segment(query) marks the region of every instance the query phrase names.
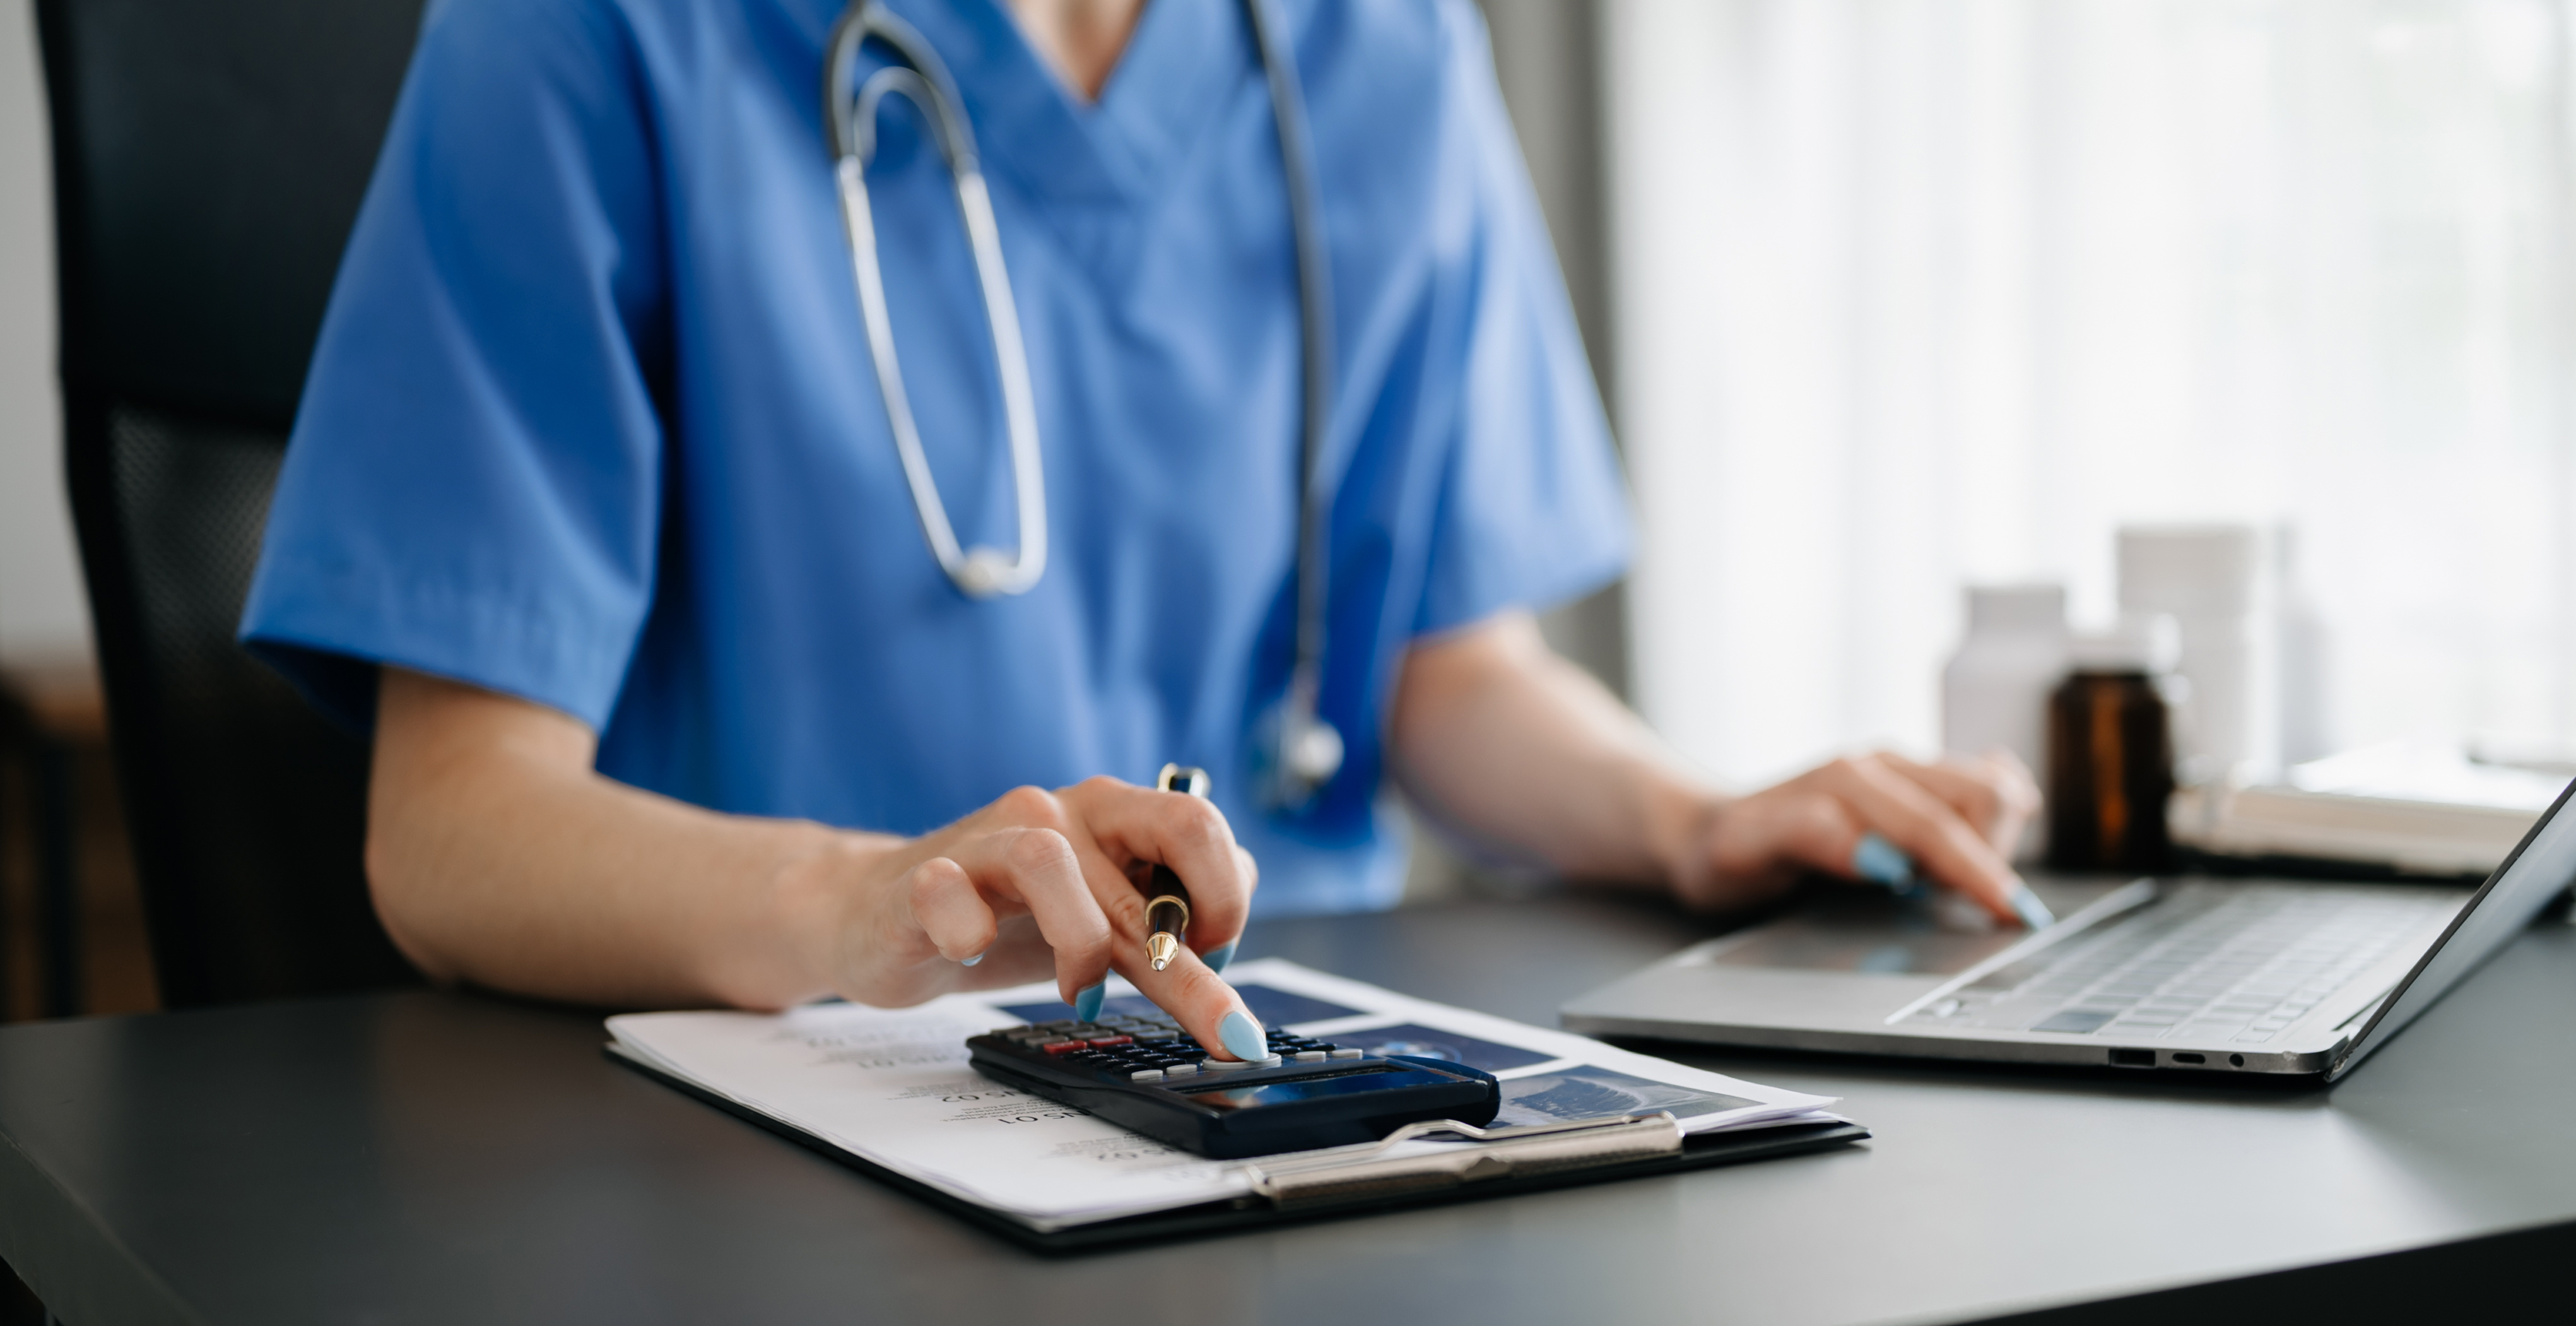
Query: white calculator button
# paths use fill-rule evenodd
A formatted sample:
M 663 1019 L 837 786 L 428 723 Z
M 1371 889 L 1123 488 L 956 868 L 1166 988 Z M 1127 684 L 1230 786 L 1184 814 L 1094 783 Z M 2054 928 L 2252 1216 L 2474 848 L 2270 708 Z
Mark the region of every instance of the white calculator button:
M 1323 1061 L 1329 1057 L 1325 1051 L 1300 1051 L 1293 1055 L 1294 1060 L 1301 1062 L 1312 1062 Z
M 1335 1059 L 1355 1059 L 1365 1057 L 1365 1051 L 1355 1048 L 1338 1048 L 1329 1052 L 1329 1057 Z
M 1136 1071 L 1131 1074 L 1131 1081 L 1142 1083 L 1158 1082 L 1164 1079 L 1165 1075 L 1164 1071 L 1160 1069 L 1144 1069 Z
M 1171 1066 L 1165 1070 L 1167 1076 L 1176 1077 L 1195 1075 L 1199 1070 L 1199 1065 L 1195 1063 L 1185 1063 Z
M 1222 1060 L 1210 1058 L 1201 1065 L 1205 1070 L 1213 1072 L 1226 1072 L 1241 1071 L 1252 1068 L 1256 1064 L 1238 1060 Z

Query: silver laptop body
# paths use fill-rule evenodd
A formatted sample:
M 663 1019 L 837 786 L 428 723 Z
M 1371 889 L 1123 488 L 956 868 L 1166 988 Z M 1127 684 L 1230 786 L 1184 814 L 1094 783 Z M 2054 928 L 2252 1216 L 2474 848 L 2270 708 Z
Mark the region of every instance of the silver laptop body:
M 2066 919 L 2040 932 L 1981 929 L 1952 901 L 1830 889 L 1790 916 L 1699 944 L 1563 1007 L 1564 1026 L 1589 1034 L 1888 1055 L 2339 1078 L 2512 937 L 2576 879 L 2576 822 L 2565 792 L 2479 890 L 2396 884 L 2162 878 L 2096 885 L 2036 885 Z

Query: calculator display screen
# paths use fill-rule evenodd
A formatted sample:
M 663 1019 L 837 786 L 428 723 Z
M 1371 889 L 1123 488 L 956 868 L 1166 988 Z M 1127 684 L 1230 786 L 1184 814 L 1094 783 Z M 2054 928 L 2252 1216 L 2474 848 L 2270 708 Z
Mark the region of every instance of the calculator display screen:
M 1423 1070 L 1382 1070 L 1327 1077 L 1313 1078 L 1237 1088 L 1202 1090 L 1189 1093 L 1190 1099 L 1221 1110 L 1233 1111 L 1292 1102 L 1415 1086 L 1443 1085 L 1458 1079 Z

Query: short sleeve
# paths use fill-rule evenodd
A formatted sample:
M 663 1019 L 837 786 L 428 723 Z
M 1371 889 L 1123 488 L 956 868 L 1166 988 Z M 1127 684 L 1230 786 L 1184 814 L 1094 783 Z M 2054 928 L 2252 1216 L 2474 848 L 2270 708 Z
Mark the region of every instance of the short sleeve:
M 1423 595 L 1414 630 L 1425 635 L 1470 623 L 1511 607 L 1545 607 L 1579 596 L 1619 576 L 1627 564 L 1631 539 L 1625 490 L 1603 412 L 1551 245 L 1497 86 L 1481 26 L 1470 17 L 1461 21 L 1447 81 L 1460 99 L 1461 151 L 1474 194 L 1465 252 L 1464 315 L 1456 422 L 1437 496 Z
M 336 717 L 364 728 L 372 714 L 375 664 L 390 663 L 523 697 L 604 726 L 652 601 L 663 448 L 655 385 L 668 373 L 660 310 L 665 272 L 650 132 L 632 43 L 612 8 L 573 0 L 446 0 L 433 6 L 338 277 L 288 451 L 241 629 L 244 641 Z

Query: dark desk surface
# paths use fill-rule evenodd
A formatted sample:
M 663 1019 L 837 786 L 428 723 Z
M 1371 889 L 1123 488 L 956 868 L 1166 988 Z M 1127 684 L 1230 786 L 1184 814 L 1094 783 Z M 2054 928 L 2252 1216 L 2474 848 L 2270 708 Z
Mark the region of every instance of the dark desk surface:
M 67 1322 L 819 1321 L 1136 1322 L 1825 1322 L 1961 1320 L 2576 1222 L 2576 1146 L 2568 1142 L 2576 1054 L 2576 928 L 2544 923 L 2331 1093 L 1733 1054 L 1694 1057 L 1711 1068 L 1843 1098 L 1879 1138 L 1844 1153 L 1056 1260 L 1025 1252 L 602 1060 L 597 1016 L 467 996 L 407 994 L 0 1029 L 0 1251 Z M 1558 1001 L 1696 937 L 1691 922 L 1641 903 L 1558 898 L 1264 925 L 1248 947 L 1439 999 L 1546 1023 Z

